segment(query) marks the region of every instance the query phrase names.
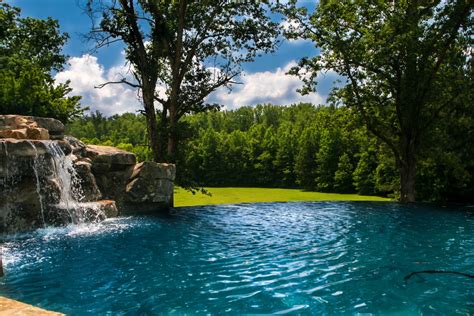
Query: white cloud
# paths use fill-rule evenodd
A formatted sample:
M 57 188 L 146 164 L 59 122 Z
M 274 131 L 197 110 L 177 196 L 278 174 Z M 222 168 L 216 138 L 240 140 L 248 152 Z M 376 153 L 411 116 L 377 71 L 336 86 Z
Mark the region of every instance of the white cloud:
M 81 105 L 89 106 L 91 111 L 99 111 L 107 115 L 119 114 L 127 112 L 135 112 L 143 107 L 137 96 L 137 89 L 123 84 L 111 84 L 99 89 L 94 87 L 106 82 L 119 80 L 125 75 L 129 81 L 133 79 L 124 59 L 116 66 L 106 69 L 99 63 L 97 57 L 86 54 L 80 57 L 73 57 L 69 59 L 69 66 L 63 71 L 55 75 L 56 82 L 64 82 L 71 79 L 72 95 L 82 95 Z M 251 73 L 243 72 L 240 78 L 242 84 L 234 85 L 233 90 L 229 93 L 228 89 L 222 87 L 209 96 L 207 101 L 223 104 L 227 109 L 231 109 L 246 105 L 255 105 L 261 103 L 270 103 L 280 105 L 284 105 L 302 102 L 310 102 L 316 104 L 322 103 L 325 99 L 315 92 L 302 97 L 296 90 L 302 85 L 301 79 L 285 74 L 296 63 L 292 61 L 282 68 L 278 68 L 273 71 L 268 71 Z M 158 86 L 160 97 L 165 98 L 164 89 Z
M 284 67 L 275 69 L 273 72 L 269 71 L 252 73 L 243 73 L 240 79 L 243 85 L 234 85 L 233 89 L 230 93 L 226 88 L 220 88 L 208 97 L 208 102 L 214 102 L 225 105 L 229 109 L 247 105 L 254 105 L 264 103 L 270 103 L 280 105 L 286 105 L 301 102 L 310 102 L 316 104 L 323 103 L 323 98 L 319 94 L 313 93 L 303 96 L 298 93 L 296 89 L 302 86 L 302 82 L 298 77 L 286 75 L 290 68 L 297 64 L 293 60 Z
M 125 61 L 122 59 L 122 63 L 107 70 L 99 63 L 97 57 L 86 54 L 80 57 L 73 57 L 68 60 L 69 66 L 63 71 L 56 74 L 55 79 L 58 82 L 64 82 L 71 79 L 72 95 L 78 95 L 82 96 L 81 104 L 84 106 L 89 106 L 91 111 L 99 111 L 107 115 L 118 114 L 128 112 L 134 112 L 142 107 L 137 96 L 137 90 L 124 84 L 111 84 L 99 89 L 94 87 L 106 82 L 120 80 L 122 76 L 126 76 L 128 80 L 132 80 L 128 67 L 125 66 Z

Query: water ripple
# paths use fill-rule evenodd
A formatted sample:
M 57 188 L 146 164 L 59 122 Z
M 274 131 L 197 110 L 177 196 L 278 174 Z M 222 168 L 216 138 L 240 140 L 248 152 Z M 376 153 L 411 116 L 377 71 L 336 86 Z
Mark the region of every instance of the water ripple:
M 170 216 L 142 218 L 119 218 L 96 224 L 43 229 L 33 233 L 7 237 L 3 245 L 4 263 L 7 274 L 0 284 L 0 294 L 66 313 L 84 315 L 119 314 L 124 315 L 168 313 L 189 314 L 321 314 L 325 315 L 366 313 L 381 314 L 474 314 L 474 282 L 466 278 L 444 275 L 420 275 L 405 282 L 402 277 L 413 271 L 429 269 L 443 269 L 474 273 L 474 216 L 466 211 L 402 205 L 391 203 L 265 203 L 257 204 L 200 207 L 178 209 Z

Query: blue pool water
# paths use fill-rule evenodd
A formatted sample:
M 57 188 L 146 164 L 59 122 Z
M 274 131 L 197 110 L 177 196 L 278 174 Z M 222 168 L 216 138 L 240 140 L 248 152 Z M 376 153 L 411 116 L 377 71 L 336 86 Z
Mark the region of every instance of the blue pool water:
M 474 212 L 467 210 L 445 209 L 417 206 L 403 206 L 393 203 L 271 203 L 185 208 L 174 211 L 170 216 L 154 217 L 131 217 L 108 220 L 100 224 L 44 229 L 9 240 L 2 246 L 6 275 L 0 282 L 0 294 L 45 308 L 73 315 L 225 314 L 257 314 L 284 313 L 310 315 L 368 314 L 419 315 L 469 315 L 474 312 L 474 279 L 450 274 L 431 274 L 417 275 L 404 282 L 404 277 L 411 272 L 429 269 L 450 270 L 474 274 Z

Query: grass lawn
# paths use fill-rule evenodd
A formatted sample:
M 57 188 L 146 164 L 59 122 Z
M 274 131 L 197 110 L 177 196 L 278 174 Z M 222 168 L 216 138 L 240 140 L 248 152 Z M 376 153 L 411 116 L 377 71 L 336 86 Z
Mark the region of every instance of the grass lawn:
M 374 196 L 365 196 L 353 194 L 342 194 L 330 193 L 310 192 L 297 189 L 284 189 L 262 188 L 242 188 L 226 187 L 224 188 L 206 188 L 213 196 L 209 196 L 199 193 L 193 194 L 181 188 L 176 188 L 174 197 L 175 207 L 220 204 L 231 204 L 257 202 L 275 202 L 298 201 L 391 201 L 391 199 Z

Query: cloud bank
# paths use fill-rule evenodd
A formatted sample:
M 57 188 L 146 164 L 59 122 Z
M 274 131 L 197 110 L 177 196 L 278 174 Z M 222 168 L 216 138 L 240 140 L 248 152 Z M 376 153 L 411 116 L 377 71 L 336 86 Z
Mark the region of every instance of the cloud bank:
M 73 90 L 72 95 L 79 95 L 83 97 L 81 102 L 83 106 L 89 106 L 91 111 L 99 111 L 106 115 L 120 114 L 127 112 L 135 112 L 142 107 L 135 88 L 122 84 L 112 84 L 100 89 L 94 87 L 106 82 L 119 80 L 124 76 L 130 79 L 131 75 L 124 61 L 113 67 L 106 69 L 99 63 L 97 57 L 86 54 L 80 57 L 73 57 L 69 59 L 69 66 L 63 71 L 56 74 L 55 78 L 57 82 L 71 81 L 70 85 Z M 207 98 L 207 102 L 218 103 L 224 105 L 226 109 L 234 109 L 241 106 L 254 105 L 261 103 L 270 103 L 280 105 L 286 105 L 301 102 L 322 103 L 325 99 L 316 93 L 303 96 L 296 92 L 297 88 L 301 87 L 302 83 L 297 77 L 286 75 L 286 72 L 296 63 L 292 61 L 283 67 L 270 71 L 249 73 L 243 72 L 239 80 L 243 84 L 235 85 L 230 93 L 227 88 L 220 88 Z
M 129 76 L 128 67 L 124 66 L 125 62 L 121 65 L 114 66 L 107 70 L 99 63 L 97 57 L 86 54 L 80 57 L 73 57 L 68 60 L 69 66 L 63 71 L 56 74 L 55 79 L 58 82 L 71 81 L 70 85 L 73 90 L 71 94 L 82 96 L 81 105 L 89 107 L 91 111 L 99 111 L 106 115 L 120 114 L 127 112 L 134 112 L 142 107 L 138 99 L 137 91 L 131 87 L 123 84 L 114 84 L 108 85 L 100 89 L 95 87 L 106 82 L 119 80 L 124 76 Z
M 243 72 L 240 80 L 243 84 L 239 85 L 235 85 L 230 93 L 226 88 L 220 88 L 209 96 L 208 101 L 223 104 L 226 108 L 231 109 L 248 105 L 255 105 L 261 103 L 270 103 L 278 105 L 286 105 L 301 102 L 310 102 L 316 104 L 322 103 L 325 99 L 317 93 L 313 93 L 303 96 L 296 91 L 302 84 L 301 80 L 294 76 L 285 75 L 296 63 L 292 61 L 282 68 L 278 67 L 273 71 L 269 71 L 250 73 Z

